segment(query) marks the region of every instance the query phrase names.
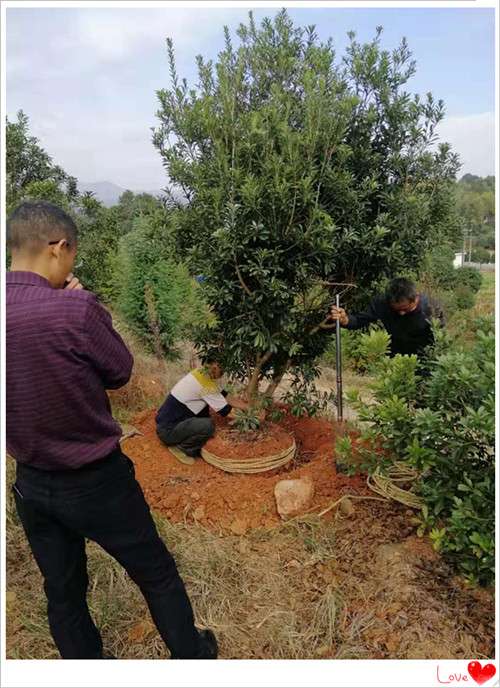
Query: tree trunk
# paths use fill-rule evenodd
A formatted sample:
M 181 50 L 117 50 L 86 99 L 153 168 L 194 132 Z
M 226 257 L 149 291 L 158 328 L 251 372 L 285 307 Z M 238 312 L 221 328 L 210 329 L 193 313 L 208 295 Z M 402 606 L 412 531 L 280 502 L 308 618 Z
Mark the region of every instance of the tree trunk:
M 268 386 L 264 394 L 267 397 L 272 397 L 277 388 L 281 382 L 283 378 L 291 363 L 290 359 L 288 359 L 285 364 L 278 369 L 273 376 L 271 381 Z
M 144 287 L 144 296 L 148 314 L 148 323 L 152 333 L 153 347 L 157 358 L 166 371 L 166 367 L 165 354 L 161 338 L 161 331 L 154 295 L 151 285 L 146 283 Z
M 260 375 L 264 364 L 268 361 L 272 354 L 269 350 L 261 356 L 257 357 L 256 363 L 246 389 L 249 406 L 255 405 L 258 394 L 258 388 Z

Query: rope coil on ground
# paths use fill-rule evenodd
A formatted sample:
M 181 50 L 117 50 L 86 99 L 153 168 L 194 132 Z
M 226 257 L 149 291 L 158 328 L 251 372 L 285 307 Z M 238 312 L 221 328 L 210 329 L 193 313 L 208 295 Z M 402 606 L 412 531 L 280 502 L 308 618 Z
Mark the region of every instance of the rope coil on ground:
M 269 471 L 280 467 L 291 461 L 296 452 L 296 444 L 294 440 L 292 445 L 285 450 L 275 455 L 234 460 L 230 458 L 217 456 L 203 447 L 201 451 L 202 458 L 210 464 L 226 472 L 233 473 L 256 473 Z
M 411 483 L 415 481 L 419 475 L 417 471 L 400 462 L 395 462 L 384 475 L 378 467 L 372 475 L 367 477 L 367 484 L 370 489 L 388 499 L 392 499 L 410 507 L 420 509 L 423 505 L 422 499 L 416 495 L 410 490 L 403 489 L 395 483 Z

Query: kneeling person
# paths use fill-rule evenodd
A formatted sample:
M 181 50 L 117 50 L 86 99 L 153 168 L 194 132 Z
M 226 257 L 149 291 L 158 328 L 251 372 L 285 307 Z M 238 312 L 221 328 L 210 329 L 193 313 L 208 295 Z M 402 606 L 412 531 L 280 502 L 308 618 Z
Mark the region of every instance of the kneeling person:
M 183 377 L 171 390 L 156 416 L 157 433 L 162 442 L 171 448 L 171 452 L 183 463 L 194 464 L 194 457 L 199 457 L 202 446 L 214 435 L 215 425 L 209 414 L 209 407 L 222 416 L 228 416 L 234 407 L 242 409 L 248 406 L 240 400 L 231 399 L 231 403 L 226 399 L 227 393 L 219 390 L 216 380 L 223 376 L 223 370 L 219 362 L 213 359 L 206 359 L 202 368 L 195 369 Z

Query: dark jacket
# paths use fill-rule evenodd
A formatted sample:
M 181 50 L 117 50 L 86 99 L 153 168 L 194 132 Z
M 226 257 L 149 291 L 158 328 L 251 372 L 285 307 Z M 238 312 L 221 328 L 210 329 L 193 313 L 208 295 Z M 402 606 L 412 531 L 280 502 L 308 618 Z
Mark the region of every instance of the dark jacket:
M 394 312 L 384 296 L 378 296 L 373 299 L 365 311 L 349 315 L 348 330 L 355 330 L 365 328 L 370 324 L 381 321 L 391 338 L 390 352 L 391 356 L 398 354 L 414 354 L 421 355 L 426 347 L 432 344 L 434 340 L 431 324 L 431 319 L 436 317 L 444 326 L 444 318 L 441 308 L 436 304 L 431 304 L 429 299 L 425 294 L 421 294 L 419 304 L 414 311 L 405 315 L 400 315 Z

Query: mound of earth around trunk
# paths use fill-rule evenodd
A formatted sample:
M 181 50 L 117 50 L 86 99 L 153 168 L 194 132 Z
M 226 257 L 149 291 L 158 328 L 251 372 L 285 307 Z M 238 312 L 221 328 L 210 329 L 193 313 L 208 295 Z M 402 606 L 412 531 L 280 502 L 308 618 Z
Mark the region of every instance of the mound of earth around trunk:
M 147 501 L 152 509 L 174 522 L 198 522 L 208 528 L 223 533 L 243 534 L 250 529 L 271 528 L 280 522 L 274 496 L 274 485 L 284 478 L 310 477 L 314 484 L 314 497 L 311 510 L 319 511 L 344 494 L 370 494 L 364 478 L 336 475 L 334 457 L 335 435 L 335 423 L 323 418 L 295 418 L 287 415 L 279 424 L 283 439 L 293 437 L 297 446 L 296 456 L 290 463 L 279 469 L 263 473 L 251 474 L 226 473 L 210 465 L 200 458 L 191 467 L 178 462 L 156 435 L 154 409 L 142 413 L 134 419 L 134 426 L 143 434 L 128 438 L 122 444 L 123 451 L 134 461 L 137 478 L 143 489 Z M 229 429 L 227 420 L 216 417 L 216 438 Z M 324 518 L 332 518 L 336 511 L 332 511 Z
M 276 424 L 269 424 L 263 433 L 241 433 L 229 427 L 219 426 L 214 437 L 207 442 L 204 447 L 212 454 L 225 459 L 241 460 L 270 457 L 281 454 L 286 450 L 291 448 L 294 443 L 294 436 Z

